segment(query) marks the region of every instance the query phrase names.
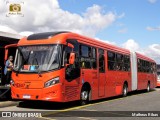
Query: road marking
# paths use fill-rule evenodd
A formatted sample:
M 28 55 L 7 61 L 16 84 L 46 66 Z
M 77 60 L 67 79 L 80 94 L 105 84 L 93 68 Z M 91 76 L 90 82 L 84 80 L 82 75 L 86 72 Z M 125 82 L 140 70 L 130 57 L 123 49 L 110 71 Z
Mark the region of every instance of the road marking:
M 148 92 L 145 93 L 137 94 L 125 97 L 117 98 L 109 100 L 96 103 L 89 104 L 81 106 L 80 106 L 69 108 L 62 110 L 53 111 L 43 114 L 45 116 L 50 115 L 53 114 L 51 115 L 63 112 L 72 111 L 70 110 L 75 110 L 88 107 L 91 106 L 97 105 L 109 102 L 114 101 L 115 101 L 127 98 L 135 96 L 139 96 L 144 94 L 148 94 Z M 156 90 L 154 91 L 150 91 L 149 93 L 153 92 L 157 91 Z M 45 117 L 40 117 L 43 118 L 47 118 Z M 50 120 L 52 120 L 51 118 Z
M 37 117 L 37 118 L 49 120 L 56 120 L 58 119 L 54 119 L 47 117 Z
M 110 111 L 98 111 L 104 113 L 108 113 L 116 115 L 125 116 L 126 118 L 126 114 L 113 113 L 115 112 L 113 111 L 114 112 Z M 88 109 L 82 109 L 80 110 L 89 111 L 96 111 L 98 110 Z
M 88 109 L 82 109 L 80 110 L 89 111 L 96 111 L 98 110 Z
M 80 117 L 71 115 L 59 114 L 60 115 L 70 117 L 74 117 L 82 119 L 91 120 L 98 120 L 96 119 L 95 119 L 87 117 Z
M 70 115 L 60 114 L 58 115 L 62 115 L 64 118 L 64 116 L 71 117 L 75 117 L 80 119 L 91 120 L 98 120 L 96 119 L 95 119 L 87 117 L 81 117 Z M 57 120 L 55 119 L 45 117 L 37 117 L 39 118 L 49 120 Z M 59 111 L 59 113 L 60 113 L 60 112 Z

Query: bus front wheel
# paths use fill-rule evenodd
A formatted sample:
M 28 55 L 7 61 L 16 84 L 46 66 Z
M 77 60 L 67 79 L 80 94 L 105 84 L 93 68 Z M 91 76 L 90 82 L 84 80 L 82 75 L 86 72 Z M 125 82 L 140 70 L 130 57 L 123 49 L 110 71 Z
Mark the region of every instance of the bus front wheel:
M 88 90 L 84 88 L 81 90 L 81 95 L 80 104 L 83 105 L 87 104 L 89 100 L 89 90 Z

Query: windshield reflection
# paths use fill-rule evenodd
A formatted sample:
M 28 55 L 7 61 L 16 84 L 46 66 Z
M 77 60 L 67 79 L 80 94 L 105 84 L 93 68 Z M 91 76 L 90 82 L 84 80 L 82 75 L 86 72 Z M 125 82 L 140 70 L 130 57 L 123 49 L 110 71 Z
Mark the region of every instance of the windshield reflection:
M 14 68 L 15 71 L 24 72 L 34 72 L 47 71 L 59 68 L 59 60 L 60 46 L 58 45 L 37 45 L 33 46 L 24 46 L 18 47 L 18 49 L 15 61 Z

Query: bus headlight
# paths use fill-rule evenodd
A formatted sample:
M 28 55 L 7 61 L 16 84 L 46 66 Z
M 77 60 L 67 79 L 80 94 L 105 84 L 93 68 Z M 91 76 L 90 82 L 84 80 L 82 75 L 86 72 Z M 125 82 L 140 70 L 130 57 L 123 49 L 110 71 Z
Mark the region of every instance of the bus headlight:
M 46 82 L 45 81 L 44 87 L 48 87 L 57 83 L 59 83 L 59 77 L 55 77 L 57 78 L 54 78 Z

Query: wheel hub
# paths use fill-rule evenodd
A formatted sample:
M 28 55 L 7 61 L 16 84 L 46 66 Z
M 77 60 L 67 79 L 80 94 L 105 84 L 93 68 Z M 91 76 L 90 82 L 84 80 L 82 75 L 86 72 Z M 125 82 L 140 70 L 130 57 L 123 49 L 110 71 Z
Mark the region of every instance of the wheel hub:
M 88 92 L 87 91 L 83 91 L 81 94 L 82 100 L 87 100 L 88 96 Z
M 124 95 L 126 95 L 127 91 L 126 86 L 124 89 Z
M 147 91 L 150 91 L 150 86 L 148 84 Z

